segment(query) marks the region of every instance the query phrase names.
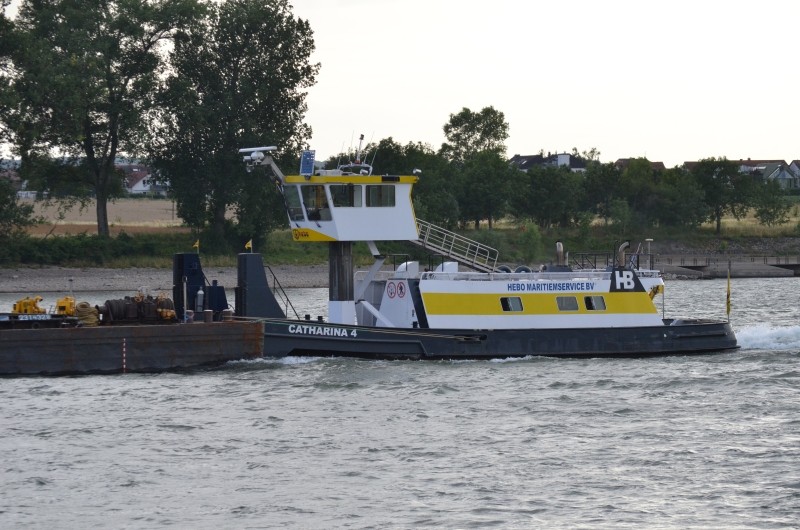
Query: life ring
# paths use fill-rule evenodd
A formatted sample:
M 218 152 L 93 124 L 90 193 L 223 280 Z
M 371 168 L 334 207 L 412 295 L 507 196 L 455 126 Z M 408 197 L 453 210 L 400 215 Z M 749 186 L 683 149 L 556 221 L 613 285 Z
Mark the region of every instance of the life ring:
M 502 265 L 496 268 L 496 272 L 505 273 L 510 273 L 513 271 L 512 270 L 509 266 L 505 265 Z
M 530 267 L 529 267 L 525 265 L 519 265 L 515 270 L 516 273 L 528 273 L 532 272 Z

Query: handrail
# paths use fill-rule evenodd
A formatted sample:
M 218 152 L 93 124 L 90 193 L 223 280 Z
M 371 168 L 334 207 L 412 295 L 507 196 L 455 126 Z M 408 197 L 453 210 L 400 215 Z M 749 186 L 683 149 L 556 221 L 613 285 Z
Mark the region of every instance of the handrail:
M 276 275 L 268 265 L 263 265 L 272 277 L 272 285 L 271 289 L 276 296 L 276 299 L 283 303 L 284 307 L 284 313 L 288 315 L 287 309 L 290 308 L 297 319 L 300 319 L 299 315 L 289 299 L 288 295 L 280 283 Z
M 464 237 L 456 233 L 434 225 L 421 219 L 416 219 L 418 228 L 419 239 L 413 242 L 421 246 L 438 252 L 476 270 L 490 272 L 495 270 L 499 254 L 497 250 L 481 243 Z

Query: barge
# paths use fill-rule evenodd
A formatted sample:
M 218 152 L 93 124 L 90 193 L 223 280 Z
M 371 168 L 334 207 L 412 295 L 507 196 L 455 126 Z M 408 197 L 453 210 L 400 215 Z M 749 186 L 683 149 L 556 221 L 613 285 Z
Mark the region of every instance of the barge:
M 259 358 L 263 355 L 264 343 L 263 324 L 253 321 L 231 319 L 223 288 L 205 279 L 197 254 L 176 254 L 173 261 L 174 299 L 138 295 L 120 300 L 108 300 L 101 306 L 90 307 L 85 302 L 76 304 L 71 296 L 59 300 L 53 313 L 46 312 L 37 307 L 41 297 L 25 298 L 14 305 L 14 312 L 0 314 L 0 376 L 105 374 L 177 371 L 220 366 L 229 361 Z M 193 311 L 201 318 L 194 320 Z

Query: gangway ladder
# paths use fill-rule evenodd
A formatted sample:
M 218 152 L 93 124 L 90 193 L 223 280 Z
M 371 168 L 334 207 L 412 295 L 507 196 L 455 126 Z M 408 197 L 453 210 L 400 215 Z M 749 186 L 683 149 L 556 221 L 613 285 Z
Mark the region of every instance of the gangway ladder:
M 419 239 L 410 242 L 421 247 L 435 252 L 452 259 L 463 265 L 481 272 L 495 272 L 498 256 L 498 251 L 479 242 L 464 237 L 460 235 L 417 218 L 416 222 L 418 227 Z

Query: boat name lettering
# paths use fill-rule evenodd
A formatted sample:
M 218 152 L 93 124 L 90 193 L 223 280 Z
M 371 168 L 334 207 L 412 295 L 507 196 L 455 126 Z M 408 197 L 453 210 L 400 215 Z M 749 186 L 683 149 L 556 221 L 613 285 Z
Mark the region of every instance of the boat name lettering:
M 595 282 L 549 282 L 545 283 L 525 282 L 514 282 L 508 284 L 507 288 L 509 292 L 521 291 L 534 292 L 576 291 L 595 291 Z
M 325 336 L 342 337 L 357 337 L 357 332 L 355 329 L 349 330 L 342 328 L 338 328 L 322 326 L 292 324 L 288 328 L 289 333 L 300 334 Z
M 46 314 L 21 314 L 18 316 L 18 320 L 49 320 L 51 315 Z

